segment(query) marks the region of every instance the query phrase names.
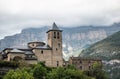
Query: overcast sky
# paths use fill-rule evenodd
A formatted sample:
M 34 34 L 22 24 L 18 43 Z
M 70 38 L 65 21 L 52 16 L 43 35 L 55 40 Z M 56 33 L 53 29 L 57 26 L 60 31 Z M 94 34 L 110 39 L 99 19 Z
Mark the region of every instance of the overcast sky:
M 4 36 L 11 35 L 17 33 L 19 33 L 22 29 L 32 27 L 30 26 L 37 27 L 47 25 L 51 26 L 54 21 L 59 25 L 64 26 L 71 26 L 90 25 L 109 25 L 115 22 L 120 22 L 120 0 L 0 0 L 0 39 L 4 37 Z

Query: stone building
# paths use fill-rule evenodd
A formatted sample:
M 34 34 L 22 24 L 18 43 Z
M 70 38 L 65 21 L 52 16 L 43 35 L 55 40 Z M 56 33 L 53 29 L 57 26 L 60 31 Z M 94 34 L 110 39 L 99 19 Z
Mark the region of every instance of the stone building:
M 43 42 L 32 42 L 28 43 L 28 44 L 27 48 L 22 49 L 20 48 L 7 48 L 2 51 L 2 59 L 6 61 L 24 61 L 30 64 L 36 64 L 37 62 L 44 61 L 46 65 L 52 67 L 63 66 L 63 62 L 62 49 L 62 30 L 59 29 L 55 23 L 53 23 L 52 29 L 51 29 L 46 32 L 47 34 L 47 44 L 46 44 Z
M 35 41 L 33 42 L 29 42 L 26 48 L 8 48 L 4 49 L 0 55 L 0 59 L 4 60 L 5 61 L 25 61 L 27 63 L 32 64 L 36 64 L 41 61 L 45 62 L 45 64 L 46 66 L 55 67 L 66 65 L 65 63 L 67 62 L 67 66 L 68 64 L 72 64 L 75 65 L 77 69 L 84 70 L 84 71 L 92 69 L 94 63 L 97 62 L 101 64 L 102 64 L 102 61 L 99 59 L 82 58 L 78 57 L 71 57 L 70 56 L 69 61 L 65 61 L 63 60 L 62 49 L 62 30 L 59 29 L 55 23 L 53 23 L 52 29 L 51 29 L 46 32 L 47 34 L 47 43 Z
M 73 64 L 76 68 L 81 70 L 84 71 L 88 71 L 92 69 L 93 69 L 93 64 L 96 62 L 100 64 L 102 68 L 102 61 L 103 60 L 99 59 L 94 58 L 96 59 L 92 58 L 88 58 L 74 57 L 70 57 L 68 63 L 69 64 Z

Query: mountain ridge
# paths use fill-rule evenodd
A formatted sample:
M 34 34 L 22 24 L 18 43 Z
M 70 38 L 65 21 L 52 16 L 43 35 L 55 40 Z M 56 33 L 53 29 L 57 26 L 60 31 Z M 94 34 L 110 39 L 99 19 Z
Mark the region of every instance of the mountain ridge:
M 74 56 L 74 53 L 73 52 L 79 50 L 80 48 L 80 50 L 84 48 L 84 47 L 88 47 L 85 45 L 90 45 L 98 41 L 103 39 L 112 34 L 120 30 L 120 24 L 118 23 L 119 24 L 114 24 L 108 27 L 99 26 L 99 27 L 92 26 L 88 26 L 74 27 L 69 27 L 71 28 L 65 27 L 61 27 L 59 28 L 63 30 L 63 52 L 64 50 L 65 54 L 67 54 L 72 52 L 73 54 Z M 34 28 L 27 28 L 22 30 L 21 33 L 14 35 L 10 36 L 6 36 L 5 38 L 0 40 L 0 47 L 2 51 L 4 48 L 13 47 L 18 47 L 26 45 L 28 42 L 35 41 L 42 41 L 46 42 L 47 39 L 46 34 L 46 30 L 47 32 L 50 28 L 50 26 L 44 26 L 46 27 Z
M 90 55 L 89 53 L 80 53 L 83 49 L 88 48 L 93 44 L 108 37 L 114 33 L 120 31 L 120 23 L 116 24 L 115 24 L 108 26 L 110 27 L 96 27 L 90 26 L 84 27 L 77 27 L 67 28 L 61 27 L 61 28 L 63 31 L 63 51 L 64 59 L 68 59 L 71 56 L 78 56 L 79 54 L 84 57 Z M 10 36 L 6 36 L 5 38 L 0 40 L 0 48 L 1 52 L 4 48 L 10 48 L 8 47 L 16 48 L 23 47 L 23 49 L 26 45 L 27 47 L 27 43 L 33 41 L 41 41 L 45 42 L 47 41 L 46 32 L 51 28 L 48 26 L 44 27 L 36 28 L 31 28 L 23 29 L 21 32 L 21 33 Z M 101 53 L 97 52 L 95 53 L 91 53 L 91 56 L 94 55 L 98 57 L 100 56 L 103 60 L 104 65 L 105 63 L 105 68 L 108 73 L 116 75 L 116 74 L 120 75 L 118 74 L 119 66 L 120 64 L 117 62 L 120 62 L 119 59 L 120 54 L 116 54 L 116 52 L 111 52 L 111 54 L 110 55 L 108 51 L 105 55 L 105 53 Z M 111 76 L 111 79 L 118 79 L 113 76 Z M 112 38 L 114 38 L 113 36 Z M 106 45 L 105 47 L 107 47 Z M 106 52 L 105 50 L 104 52 Z
M 84 56 L 84 54 L 86 55 L 86 54 L 88 55 L 91 56 L 95 54 L 97 56 L 99 55 L 99 56 L 101 55 L 101 56 L 110 56 L 111 54 L 115 52 L 119 52 L 120 50 L 119 47 L 120 47 L 120 41 L 119 40 L 120 40 L 120 31 L 113 34 L 113 35 L 107 37 L 108 37 L 100 41 L 99 41 L 89 47 L 83 51 L 83 55 L 82 56 Z M 106 55 L 104 55 L 105 53 L 108 53 Z M 103 53 L 103 54 L 99 54 L 99 53 Z M 104 52 L 104 51 L 106 51 Z M 87 53 L 85 54 L 85 53 Z M 91 53 L 93 53 L 91 54 Z M 88 51 L 88 52 L 87 52 Z M 98 54 L 98 55 L 97 55 Z M 120 59 L 120 58 L 119 59 Z
M 103 65 L 105 70 L 110 74 L 110 78 L 113 79 L 119 79 L 120 71 L 120 31 L 118 32 L 117 32 L 112 35 L 111 35 L 104 39 L 92 45 L 86 49 L 81 52 L 79 56 L 82 57 L 80 56 L 85 57 L 95 57 L 99 58 L 98 57 L 102 59 L 104 65 Z

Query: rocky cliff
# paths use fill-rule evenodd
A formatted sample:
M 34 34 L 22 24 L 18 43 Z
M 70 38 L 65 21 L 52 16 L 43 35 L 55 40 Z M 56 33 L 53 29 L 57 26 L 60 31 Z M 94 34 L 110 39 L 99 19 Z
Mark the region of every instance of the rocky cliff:
M 108 26 L 83 26 L 67 28 L 59 28 L 63 30 L 63 53 L 65 57 L 70 57 L 68 56 L 73 55 L 77 56 L 82 49 L 88 47 L 92 44 L 107 37 L 108 36 L 120 30 L 120 23 L 115 23 L 115 24 Z M 44 26 L 46 27 L 34 28 L 23 29 L 20 34 L 18 34 L 11 36 L 7 36 L 3 39 L 0 40 L 0 47 L 2 51 L 4 48 L 11 47 L 19 47 L 24 48 L 27 44 L 28 42 L 35 41 L 42 41 L 46 42 L 46 31 L 50 29 L 49 28 L 48 26 Z
M 86 57 L 95 57 L 99 58 L 98 57 L 102 59 L 104 64 L 104 69 L 111 75 L 109 75 L 111 79 L 119 79 L 120 73 L 120 31 L 112 35 L 107 37 L 107 38 L 100 41 L 92 45 L 86 49 L 81 52 L 79 56 Z

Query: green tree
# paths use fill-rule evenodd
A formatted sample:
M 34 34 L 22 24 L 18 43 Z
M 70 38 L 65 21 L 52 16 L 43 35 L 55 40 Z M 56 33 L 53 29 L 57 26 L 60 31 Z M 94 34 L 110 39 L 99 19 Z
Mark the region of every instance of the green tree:
M 76 67 L 73 65 L 67 65 L 67 67 L 65 68 L 70 69 L 74 69 L 75 71 Z
M 82 71 L 74 69 L 72 66 L 68 66 L 71 68 L 67 68 L 59 67 L 55 69 L 53 69 L 49 74 L 48 72 L 47 79 L 95 79 L 91 77 L 89 77 L 82 72 Z
M 102 65 L 99 63 L 95 62 L 93 65 L 93 69 L 90 70 L 89 75 L 95 77 L 97 79 L 108 79 L 108 77 L 106 73 L 102 68 Z
M 83 71 L 77 70 L 68 69 L 65 71 L 66 77 L 65 79 L 94 79 L 96 78 L 89 77 L 82 72 Z
M 39 64 L 38 65 L 37 64 L 33 70 L 33 75 L 35 79 L 44 79 L 46 76 L 47 72 L 46 68 Z
M 15 70 L 11 70 L 5 75 L 3 79 L 34 79 L 34 78 L 31 73 L 29 73 L 23 69 L 17 69 Z

